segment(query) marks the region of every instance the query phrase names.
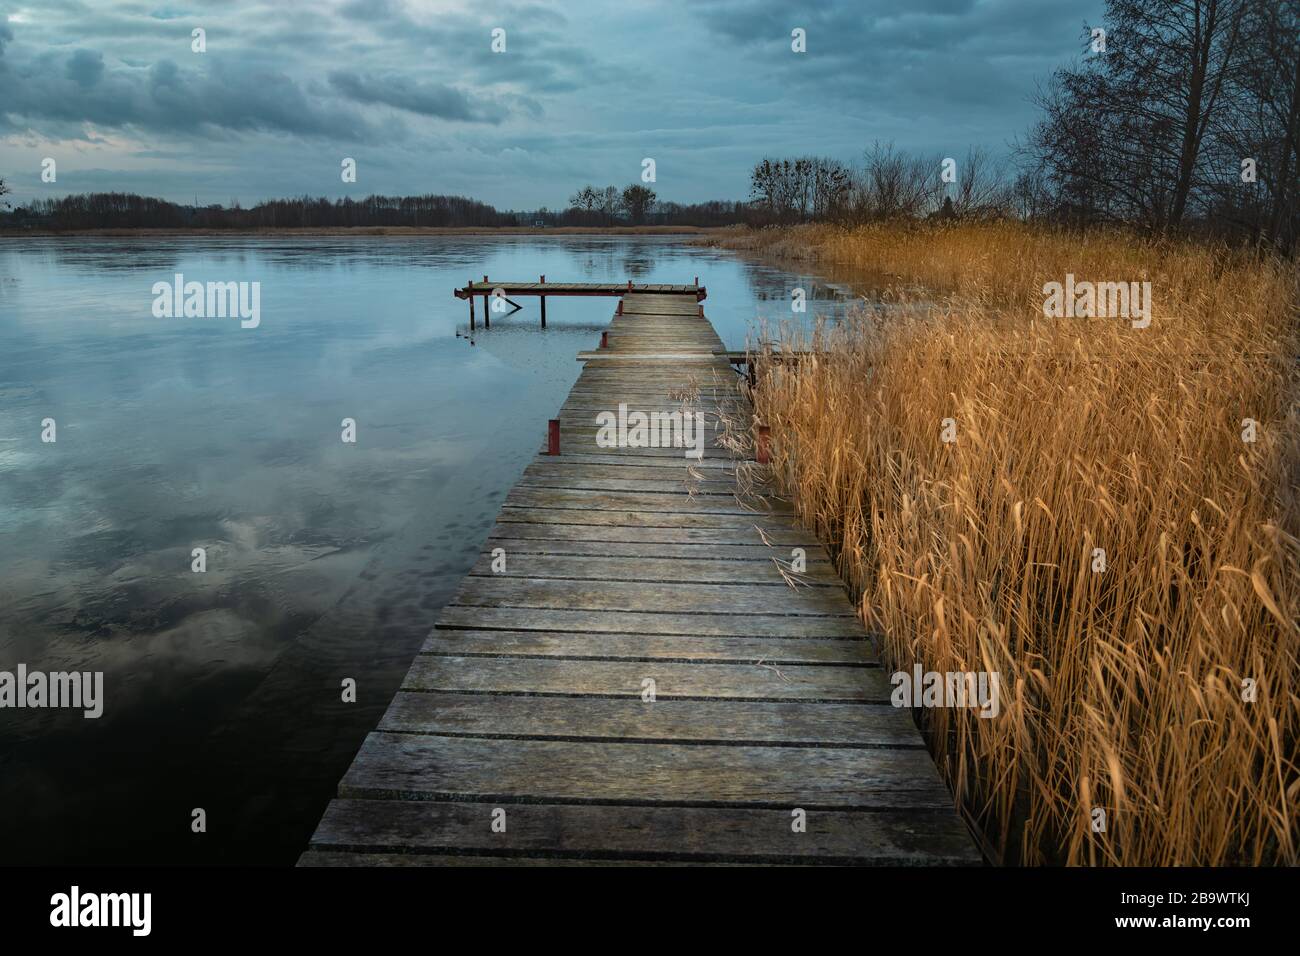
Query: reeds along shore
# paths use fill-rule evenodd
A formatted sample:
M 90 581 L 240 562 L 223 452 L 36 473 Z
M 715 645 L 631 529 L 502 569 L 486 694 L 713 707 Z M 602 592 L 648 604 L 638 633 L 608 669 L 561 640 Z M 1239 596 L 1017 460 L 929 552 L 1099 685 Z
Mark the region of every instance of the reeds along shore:
M 768 254 L 814 258 L 831 270 L 851 268 L 896 290 L 924 287 L 931 304 L 906 314 L 866 313 L 806 335 L 787 329 L 776 336 L 786 348 L 826 350 L 824 356 L 795 365 L 762 364 L 755 395 L 758 421 L 770 426 L 774 470 L 804 519 L 831 545 L 893 670 L 998 671 L 1002 689 L 1000 715 L 986 720 L 970 709 L 925 709 L 920 716 L 940 767 L 993 859 L 1010 864 L 1155 865 L 1294 864 L 1300 861 L 1297 760 L 1300 580 L 1300 443 L 1296 267 L 1216 245 L 1147 240 L 1119 233 L 1063 234 L 1014 224 L 737 231 L 720 244 Z M 1045 319 L 1043 286 L 1069 274 L 1094 281 L 1151 281 L 1155 319 L 1143 330 L 1122 319 Z M 953 419 L 955 441 L 943 442 L 944 419 Z

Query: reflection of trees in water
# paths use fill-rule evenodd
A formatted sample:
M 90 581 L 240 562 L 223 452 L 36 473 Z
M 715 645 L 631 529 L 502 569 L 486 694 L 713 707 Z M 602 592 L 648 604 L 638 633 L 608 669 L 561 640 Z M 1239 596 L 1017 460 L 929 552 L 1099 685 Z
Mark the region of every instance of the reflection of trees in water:
M 656 257 L 649 257 L 637 254 L 630 254 L 623 257 L 621 261 L 621 270 L 626 277 L 635 281 L 650 274 L 656 262 Z

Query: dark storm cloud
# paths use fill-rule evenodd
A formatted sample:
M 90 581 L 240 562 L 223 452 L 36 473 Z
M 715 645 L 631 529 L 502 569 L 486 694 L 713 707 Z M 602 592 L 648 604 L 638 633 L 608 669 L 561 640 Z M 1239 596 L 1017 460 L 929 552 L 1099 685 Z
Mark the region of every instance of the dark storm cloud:
M 361 103 L 383 104 L 422 115 L 469 122 L 499 123 L 506 115 L 506 110 L 500 104 L 481 100 L 476 102 L 462 90 L 446 85 L 421 82 L 396 74 L 365 75 L 343 70 L 335 70 L 328 75 L 330 85 L 344 96 Z
M 97 84 L 104 74 L 104 64 L 102 54 L 88 50 L 76 50 L 67 61 L 67 77 L 82 88 L 88 88 Z
M 880 0 L 871 4 L 843 3 L 790 4 L 784 0 L 709 0 L 703 6 L 705 25 L 718 35 L 736 43 L 763 62 L 795 92 L 836 90 L 910 114 L 940 115 L 951 113 L 954 103 L 992 114 L 1024 113 L 1034 76 L 1046 74 L 1067 55 L 1079 49 L 1083 20 L 1100 5 L 1092 2 L 1078 4 L 1032 0 Z M 807 54 L 791 54 L 791 31 L 798 26 L 806 31 Z
M 0 74 L 0 108 L 14 123 L 67 125 L 89 123 L 105 127 L 129 127 L 152 132 L 195 132 L 211 127 L 240 131 L 281 131 L 299 134 L 356 137 L 367 135 L 372 126 L 354 110 L 311 101 L 292 78 L 271 70 L 230 68 L 219 63 L 210 72 L 180 68 L 173 59 L 159 59 L 146 69 L 123 67 L 107 70 L 100 52 L 80 49 L 70 54 L 47 52 L 17 63 L 7 50 Z
M 508 207 L 556 205 L 584 182 L 625 184 L 639 177 L 643 156 L 657 159 L 660 196 L 681 201 L 744 197 L 751 165 L 764 155 L 823 154 L 854 161 L 873 140 L 892 141 L 902 149 L 956 156 L 972 145 L 1001 151 L 1032 122 L 1034 83 L 1080 51 L 1083 25 L 1098 18 L 1104 0 L 538 0 L 484 5 L 477 0 L 315 0 L 310 4 L 249 0 L 183 6 L 172 0 L 46 0 L 0 15 L 0 176 L 12 175 L 17 195 L 54 193 L 35 173 L 43 155 L 61 155 L 58 191 L 110 186 L 117 168 L 125 188 L 151 176 L 177 198 L 252 198 L 312 191 L 460 192 Z M 352 187 L 340 183 L 338 161 L 353 155 L 364 172 Z M 191 53 L 190 30 L 207 30 L 208 52 Z M 807 30 L 807 54 L 790 51 L 793 28 Z M 495 28 L 506 30 L 508 53 L 491 51 Z

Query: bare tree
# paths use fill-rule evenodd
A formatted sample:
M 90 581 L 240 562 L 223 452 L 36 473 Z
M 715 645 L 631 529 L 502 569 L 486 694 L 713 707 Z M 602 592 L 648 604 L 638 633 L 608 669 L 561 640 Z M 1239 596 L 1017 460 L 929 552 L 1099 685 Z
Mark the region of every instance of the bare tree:
M 872 220 L 919 217 L 938 208 L 942 197 L 941 161 L 939 157 L 910 156 L 894 150 L 893 145 L 876 142 L 865 153 L 863 167 L 858 176 L 855 188 L 854 205 L 856 218 Z
M 626 187 L 621 193 L 620 202 L 632 223 L 641 224 L 656 202 L 656 195 L 654 191 L 639 183 L 635 183 Z
M 987 152 L 983 148 L 971 147 L 962 161 L 958 164 L 956 181 L 950 195 L 953 213 L 960 218 L 989 218 L 1005 215 L 1011 206 L 1011 187 L 994 169 Z
M 1093 50 L 1090 32 L 1082 63 L 1058 72 L 1037 99 L 1046 116 L 1031 135 L 1031 148 L 1040 166 L 1060 190 L 1064 206 L 1073 214 L 1088 218 L 1120 218 L 1140 221 L 1157 230 L 1180 226 L 1194 203 L 1207 198 L 1207 138 L 1229 108 L 1233 75 L 1242 53 L 1249 0 L 1107 0 L 1104 50 Z
M 1243 53 L 1233 75 L 1228 95 L 1232 105 L 1211 133 L 1216 217 L 1241 227 L 1262 242 L 1287 251 L 1295 248 L 1300 225 L 1297 221 L 1297 195 L 1300 191 L 1300 0 L 1277 0 L 1249 7 L 1243 22 Z

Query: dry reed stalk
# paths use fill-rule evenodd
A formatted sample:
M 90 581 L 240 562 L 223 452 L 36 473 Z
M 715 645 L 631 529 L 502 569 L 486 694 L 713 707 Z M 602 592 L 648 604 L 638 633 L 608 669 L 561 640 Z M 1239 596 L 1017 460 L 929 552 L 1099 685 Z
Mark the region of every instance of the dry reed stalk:
M 798 365 L 764 362 L 754 397 L 756 418 L 771 427 L 772 475 L 828 546 L 860 600 L 864 623 L 883 634 L 887 664 L 900 670 L 997 671 L 1003 688 L 1000 716 L 986 720 L 967 710 L 933 708 L 921 716 L 937 760 L 965 812 L 995 856 L 1007 862 L 1138 865 L 1295 864 L 1300 861 L 1300 776 L 1297 772 L 1300 580 L 1300 422 L 1295 269 L 1221 246 L 1136 238 L 1118 233 L 1070 236 L 1013 224 L 924 227 L 806 228 L 745 234 L 724 244 L 777 253 L 796 251 L 865 276 L 887 276 L 886 298 L 923 285 L 945 301 L 889 319 L 866 311 L 835 326 L 780 330 L 779 347 L 826 352 Z M 1100 281 L 1152 281 L 1156 321 L 1141 330 L 1120 319 L 1044 319 L 1041 286 L 1068 273 Z M 940 441 L 941 421 L 955 421 L 957 442 Z M 1258 422 L 1257 441 L 1242 440 L 1242 420 Z M 1093 829 L 1094 808 L 1105 810 L 1106 830 Z M 1105 550 L 1106 570 L 1094 571 L 1097 548 Z

